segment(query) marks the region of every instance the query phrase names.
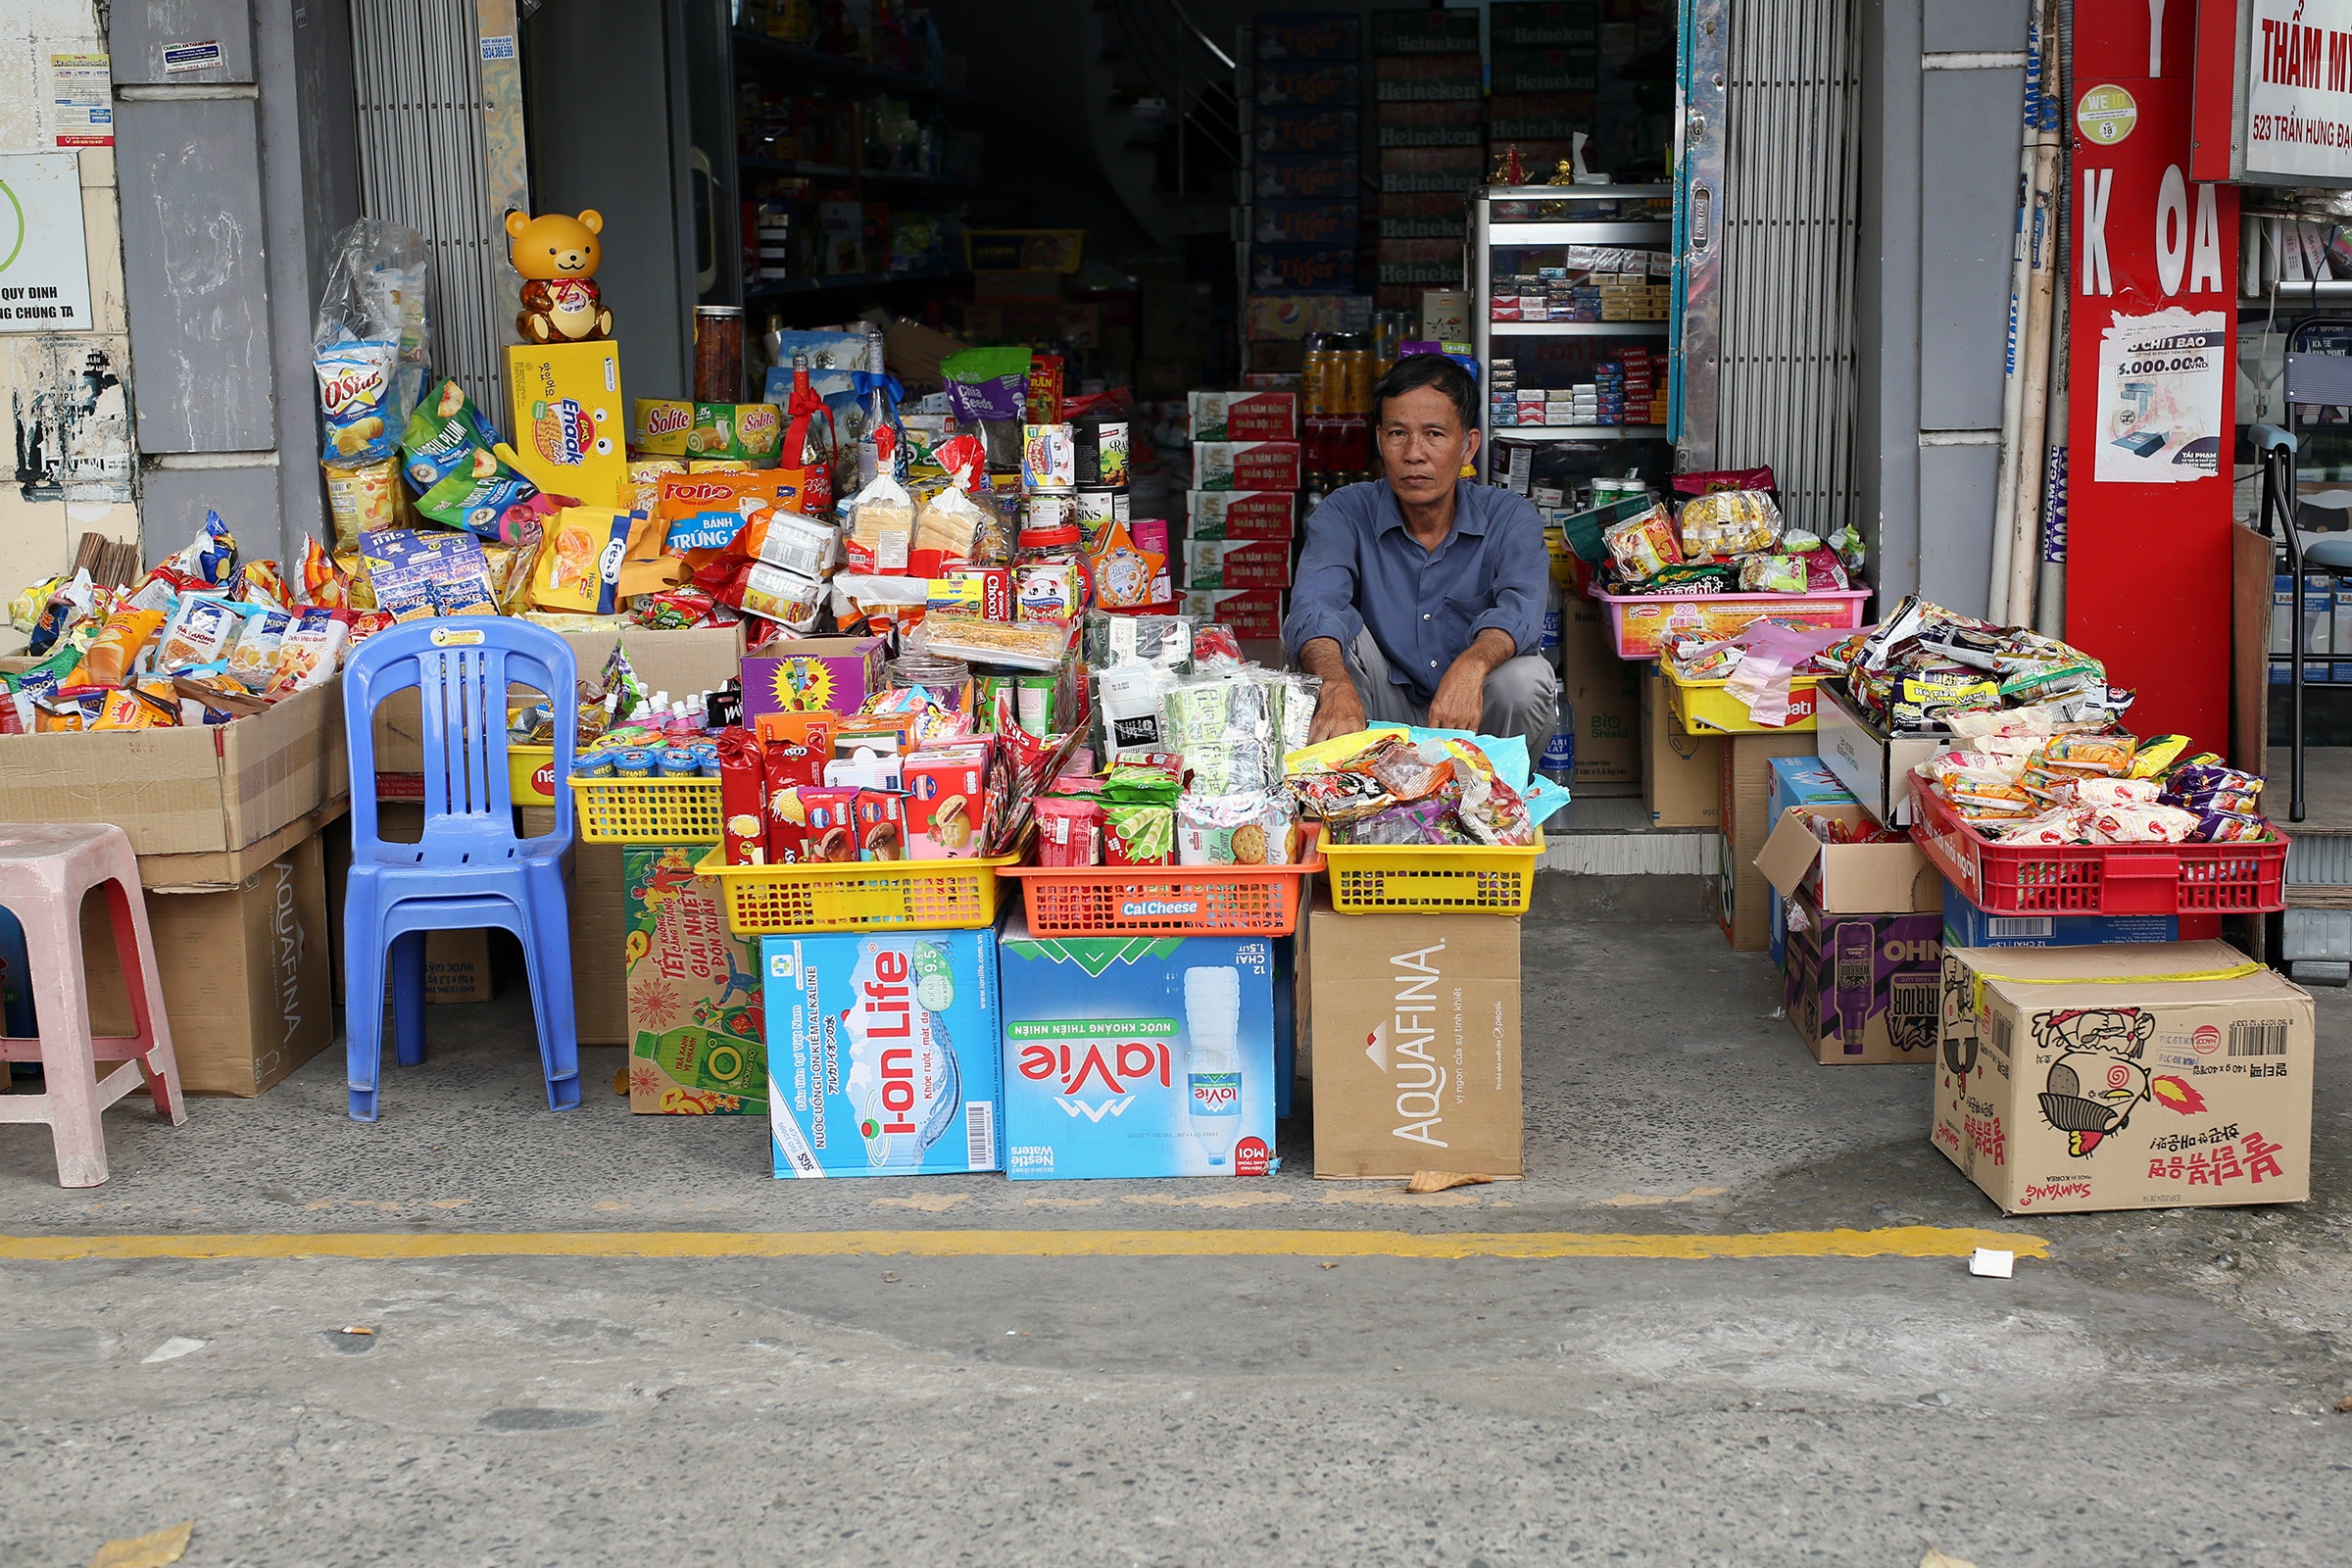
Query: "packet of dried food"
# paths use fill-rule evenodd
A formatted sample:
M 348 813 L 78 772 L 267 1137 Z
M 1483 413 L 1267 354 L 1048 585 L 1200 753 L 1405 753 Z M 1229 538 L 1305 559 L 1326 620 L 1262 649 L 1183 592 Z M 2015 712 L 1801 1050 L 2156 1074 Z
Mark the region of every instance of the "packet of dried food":
M 1173 862 L 1176 808 L 1166 805 L 1107 803 L 1103 804 L 1103 864 L 1114 866 L 1165 865 Z
M 1297 831 L 1293 808 L 1285 798 L 1258 790 L 1230 793 L 1187 793 L 1177 803 L 1176 835 L 1179 863 L 1190 865 L 1252 865 L 1293 863 L 1297 857 Z

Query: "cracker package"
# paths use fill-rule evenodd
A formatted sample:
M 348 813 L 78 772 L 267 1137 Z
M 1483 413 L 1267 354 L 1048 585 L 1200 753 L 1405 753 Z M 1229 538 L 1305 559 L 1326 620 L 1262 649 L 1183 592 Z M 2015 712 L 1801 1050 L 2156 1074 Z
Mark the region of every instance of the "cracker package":
M 564 509 L 548 521 L 535 564 L 530 601 L 542 610 L 607 614 L 612 613 L 620 565 L 630 539 L 632 514 L 608 509 L 577 507 Z

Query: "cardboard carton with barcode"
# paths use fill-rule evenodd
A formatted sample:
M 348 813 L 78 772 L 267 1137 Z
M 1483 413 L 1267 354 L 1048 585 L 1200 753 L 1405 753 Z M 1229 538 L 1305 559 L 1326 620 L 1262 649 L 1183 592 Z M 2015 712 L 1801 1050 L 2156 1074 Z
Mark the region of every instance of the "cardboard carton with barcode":
M 1832 914 L 1879 914 L 1938 911 L 1942 908 L 1942 877 L 1909 840 L 1871 844 L 1828 844 L 1811 829 L 1807 817 L 1825 818 L 1857 828 L 1873 821 L 1861 808 L 1816 804 L 1787 808 L 1752 862 L 1784 899 L 1801 893 L 1821 912 Z
M 2315 1012 L 2310 995 L 2224 943 L 2209 941 L 2045 949 L 1945 949 L 1932 1136 L 1934 1144 L 2007 1212 L 2084 1211 L 2301 1201 L 2310 1196 Z

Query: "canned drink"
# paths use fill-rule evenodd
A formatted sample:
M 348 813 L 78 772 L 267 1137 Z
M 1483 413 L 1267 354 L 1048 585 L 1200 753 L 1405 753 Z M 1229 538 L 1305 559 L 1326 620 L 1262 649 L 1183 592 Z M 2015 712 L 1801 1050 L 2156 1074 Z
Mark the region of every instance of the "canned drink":
M 1128 482 L 1129 427 L 1125 419 L 1090 417 L 1075 423 L 1075 483 L 1081 487 L 1121 487 Z
M 985 730 L 993 729 L 999 693 L 1012 691 L 1012 677 L 1000 673 L 974 673 L 975 727 Z
M 1056 732 L 1059 715 L 1057 698 L 1060 681 L 1056 674 L 1018 674 L 1014 678 L 1017 722 L 1023 730 L 1041 739 Z

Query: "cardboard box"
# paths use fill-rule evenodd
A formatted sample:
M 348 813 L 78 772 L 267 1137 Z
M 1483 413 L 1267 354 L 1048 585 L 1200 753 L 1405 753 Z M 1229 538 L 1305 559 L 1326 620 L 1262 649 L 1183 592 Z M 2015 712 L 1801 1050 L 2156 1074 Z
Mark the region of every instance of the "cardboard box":
M 1190 540 L 1242 539 L 1291 540 L 1297 531 L 1297 494 L 1290 491 L 1188 491 L 1187 514 Z
M 511 436 L 519 470 L 542 490 L 597 507 L 631 504 L 634 487 L 627 487 L 627 407 L 620 388 L 617 344 L 606 341 L 540 346 L 507 345 L 505 363 L 512 414 Z
M 1694 737 L 1684 730 L 1665 702 L 1662 678 L 1653 662 L 1640 667 L 1642 796 L 1655 827 L 1719 829 L 1722 825 L 1721 787 L 1723 736 Z
M 1814 756 L 1812 733 L 1735 734 L 1724 738 L 1722 753 L 1720 819 L 1721 823 L 1720 924 L 1735 951 L 1763 951 L 1769 946 L 1771 911 L 1779 903 L 1764 875 L 1753 864 L 1777 819 L 1769 810 L 1774 762 Z
M 1189 429 L 1193 442 L 1295 441 L 1298 436 L 1297 393 L 1274 391 L 1222 392 L 1194 390 L 1188 393 Z
M 1313 1088 L 1315 1174 L 1321 1178 L 1406 1178 L 1419 1169 L 1440 1169 L 1512 1178 L 1523 1174 L 1519 918 L 1473 916 L 1338 914 L 1319 891 L 1303 947 L 1312 956 L 1301 964 L 1300 1028 L 1307 1033 Z
M 1858 713 L 1835 684 L 1826 682 L 1817 690 L 1816 740 L 1819 755 L 1837 777 L 1878 820 L 1907 827 L 1914 819 L 1910 805 L 1911 770 L 1946 747 L 1955 738 L 1947 734 L 1891 736 Z
M 2220 941 L 2062 949 L 1945 950 L 1940 1039 L 1936 1061 L 1932 1142 L 2008 1213 L 2301 1201 L 2309 1196 L 2315 1028 L 2311 996 Z
M 1579 595 L 1563 591 L 1560 635 L 1561 694 L 1575 722 L 1574 791 L 1588 795 L 1630 796 L 1642 791 L 1643 752 L 1641 719 L 1640 665 L 1616 658 L 1604 608 Z
M 564 634 L 574 655 L 578 679 L 595 682 L 616 645 L 622 648 L 647 692 L 667 691 L 675 701 L 722 685 L 740 672 L 744 633 L 741 625 L 684 630 L 660 630 L 616 624 L 609 630 Z M 377 706 L 372 723 L 379 799 L 421 799 L 421 716 L 416 692 L 397 692 Z M 337 752 L 343 752 L 338 721 Z
M 1774 758 L 1769 764 L 1770 778 L 1767 795 L 1767 823 L 1776 825 L 1792 806 L 1856 806 L 1856 800 L 1814 755 Z M 1767 897 L 1768 953 L 1775 967 L 1785 967 L 1785 913 L 1781 897 Z
M 1256 640 L 1275 640 L 1281 637 L 1285 607 L 1284 594 L 1278 590 L 1246 589 L 1242 590 L 1203 590 L 1184 593 L 1181 597 L 1182 612 L 1201 621 L 1229 626 L 1237 636 Z
M 2181 940 L 2184 919 L 2179 915 L 2102 916 L 1994 915 L 1979 909 L 1948 877 L 1944 882 L 1942 924 L 1946 946 L 1977 949 L 2005 948 L 2091 947 L 2140 943 L 2168 943 Z M 2191 940 L 2218 938 L 2219 916 L 2201 917 L 2212 929 L 2191 932 Z
M 1470 294 L 1459 290 L 1426 290 L 1421 291 L 1420 337 L 1427 340 L 1458 341 L 1470 338 L 1469 323 Z
M 158 894 L 145 900 L 178 1073 L 187 1093 L 252 1097 L 264 1092 L 337 1039 L 322 842 L 314 832 L 289 853 L 256 870 L 233 889 L 216 892 Z M 99 1035 L 126 1035 L 131 1029 L 128 1000 L 103 899 L 84 903 L 82 932 L 92 1028 Z M 387 1063 L 394 1053 L 389 1035 L 383 1047 Z
M 1801 1040 L 1822 1064 L 1881 1064 L 1930 1061 L 1937 1039 L 1941 960 L 1940 916 L 1933 913 L 1825 914 L 1800 895 L 1790 903 L 1784 989 L 1786 1012 Z
M 715 879 L 692 874 L 708 847 L 622 847 L 625 940 L 622 958 L 630 1038 L 629 1100 L 633 1114 L 766 1113 L 768 1078 L 756 939 L 739 938 L 728 932 Z
M 798 711 L 857 712 L 868 696 L 884 687 L 884 645 L 880 637 L 830 636 L 787 640 L 770 646 L 769 651 L 743 660 L 744 721 L 748 726 L 763 713 Z
M 221 889 L 241 887 L 254 873 L 288 854 L 342 808 L 349 787 L 339 680 L 294 694 L 260 713 L 222 725 L 0 736 L 0 821 L 110 823 L 122 826 L 139 859 L 142 884 L 150 888 Z
M 1198 490 L 1248 491 L 1297 490 L 1301 483 L 1300 449 L 1297 441 L 1230 442 L 1196 442 L 1192 445 L 1193 465 L 1192 488 Z
M 999 971 L 1003 1008 L 1006 1172 L 1013 1179 L 1183 1176 L 1260 1176 L 1267 1174 L 1274 1141 L 1276 1060 L 1272 943 L 1256 937 L 1033 940 L 1016 912 L 1001 939 Z
M 1806 811 L 1851 825 L 1869 820 L 1862 808 L 1814 806 L 1785 811 L 1753 863 L 1785 898 L 1799 895 L 1828 913 L 1941 912 L 1943 878 L 1910 841 L 1873 844 L 1824 844 L 1800 817 Z
M 1183 592 L 1250 589 L 1278 592 L 1289 587 L 1292 579 L 1291 546 L 1287 540 L 1193 539 L 1186 544 L 1183 575 L 1178 585 Z
M 492 999 L 495 989 L 489 931 L 478 929 L 431 931 L 426 934 L 425 993 L 428 1004 L 483 1003 Z M 345 995 L 346 980 L 342 913 L 352 851 L 348 819 L 340 819 L 322 833 L 333 995 L 339 1004 Z M 378 804 L 378 835 L 387 843 L 414 843 L 422 837 L 423 807 L 398 801 Z
M 866 1176 L 986 1171 L 1004 1168 L 999 1134 L 1003 1097 L 995 929 L 923 932 L 870 931 L 761 938 L 774 1173 L 779 1177 Z

